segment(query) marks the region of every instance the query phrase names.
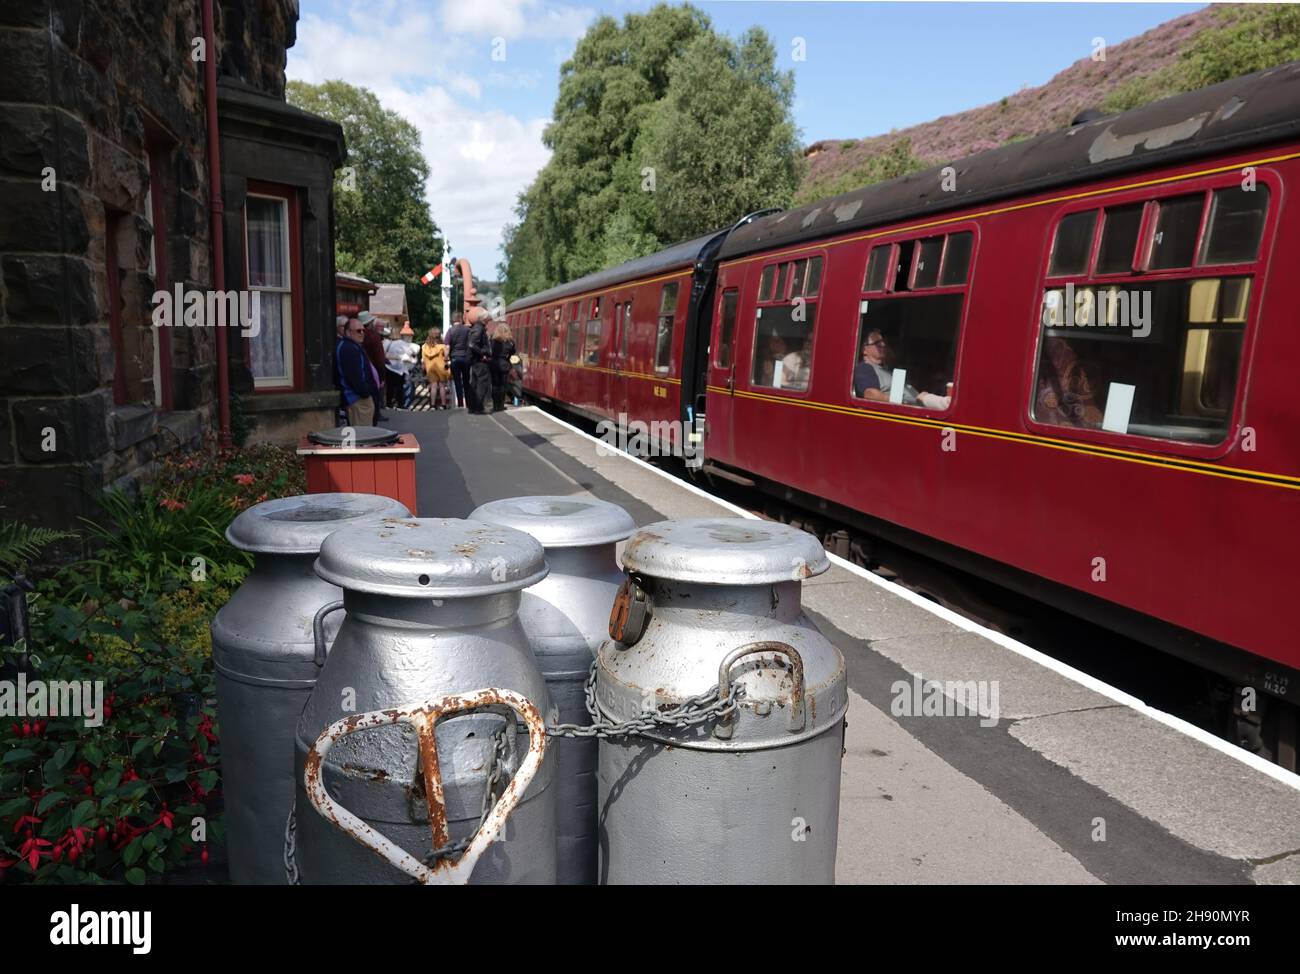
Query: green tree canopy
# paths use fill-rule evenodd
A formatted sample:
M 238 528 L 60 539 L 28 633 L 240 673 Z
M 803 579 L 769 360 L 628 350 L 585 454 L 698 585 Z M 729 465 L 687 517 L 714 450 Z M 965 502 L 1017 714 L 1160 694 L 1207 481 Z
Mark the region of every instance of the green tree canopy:
M 440 323 L 441 311 L 436 290 L 418 285 L 419 277 L 440 261 L 444 244 L 426 199 L 426 184 L 429 174 L 416 127 L 395 112 L 383 108 L 377 97 L 369 90 L 333 80 L 316 86 L 293 80 L 288 85 L 288 100 L 297 107 L 340 123 L 345 133 L 348 156 L 343 168 L 335 174 L 335 257 L 338 270 L 356 273 L 378 282 L 405 284 L 413 326 L 418 330 Z
M 791 110 L 793 75 L 776 70 L 773 46 L 761 30 L 753 29 L 738 43 L 713 32 L 707 15 L 693 7 L 659 5 L 644 14 L 599 18 L 578 43 L 572 59 L 563 65 L 554 116 L 543 137 L 553 156 L 518 201 L 515 223 L 505 229 L 505 260 L 499 268 L 509 300 L 654 251 L 678 240 L 719 228 L 758 208 L 790 203 L 801 164 Z

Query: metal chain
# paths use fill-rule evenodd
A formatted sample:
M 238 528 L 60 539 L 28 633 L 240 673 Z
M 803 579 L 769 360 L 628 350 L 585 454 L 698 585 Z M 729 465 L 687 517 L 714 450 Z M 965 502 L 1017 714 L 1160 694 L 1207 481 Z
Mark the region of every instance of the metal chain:
M 517 728 L 512 719 L 493 735 L 493 750 L 489 760 L 488 773 L 480 805 L 480 819 L 473 832 L 464 838 L 429 852 L 422 860 L 425 865 L 432 867 L 439 860 L 450 858 L 459 858 L 468 848 L 476 834 L 486 820 L 499 797 L 497 790 L 502 781 L 502 772 L 506 764 L 508 734 Z M 419 880 L 413 880 L 415 884 L 419 885 Z
M 301 885 L 300 873 L 296 861 L 296 825 L 295 806 L 291 804 L 286 823 L 283 858 L 288 885 Z
M 552 737 L 587 738 L 612 738 L 642 734 L 660 728 L 680 729 L 701 724 L 707 721 L 727 717 L 736 712 L 744 687 L 738 683 L 731 683 L 730 693 L 726 699 L 720 698 L 720 687 L 716 685 L 704 693 L 690 697 L 672 708 L 648 710 L 631 719 L 619 722 L 602 719 L 594 696 L 597 677 L 597 664 L 593 662 L 585 687 L 586 707 L 593 720 L 591 724 L 563 724 L 547 725 L 546 734 Z
M 592 719 L 592 724 L 562 724 L 546 725 L 547 737 L 588 738 L 613 738 L 637 735 L 660 728 L 681 729 L 730 716 L 737 711 L 745 687 L 732 682 L 728 698 L 720 699 L 720 687 L 716 686 L 701 694 L 690 697 L 672 708 L 648 710 L 631 719 L 619 722 L 606 720 L 601 717 L 595 698 L 598 665 L 593 662 L 584 689 L 586 708 Z M 492 751 L 480 806 L 480 820 L 473 833 L 466 837 L 429 852 L 421 861 L 431 867 L 440 860 L 459 857 L 467 850 L 478 830 L 486 820 L 499 797 L 497 793 L 506 763 L 508 734 L 517 727 L 512 720 L 494 734 Z M 296 836 L 296 818 L 292 807 L 286 824 L 284 861 L 290 885 L 299 885 L 300 878 L 295 856 Z

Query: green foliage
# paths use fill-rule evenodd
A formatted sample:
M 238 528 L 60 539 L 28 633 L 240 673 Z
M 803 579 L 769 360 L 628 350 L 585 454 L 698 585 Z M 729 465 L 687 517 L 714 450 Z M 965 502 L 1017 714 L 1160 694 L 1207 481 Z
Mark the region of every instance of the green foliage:
M 28 525 L 15 522 L 0 522 L 0 574 L 10 574 L 22 570 L 47 547 L 56 542 L 74 537 L 73 533 Z
M 1124 111 L 1171 95 L 1194 90 L 1291 61 L 1300 59 L 1300 7 L 1292 3 L 1222 7 L 1214 11 L 1221 25 L 1198 33 L 1178 60 L 1155 72 L 1129 80 L 1111 92 L 1103 102 L 1103 109 L 1109 112 Z
M 505 230 L 504 261 L 499 268 L 507 301 L 729 224 L 749 210 L 789 203 L 799 163 L 790 108 L 793 76 L 775 70 L 773 48 L 761 31 L 751 31 L 738 43 L 713 33 L 708 17 L 695 7 L 659 5 L 643 14 L 628 14 L 621 23 L 607 16 L 597 20 L 578 43 L 571 60 L 562 65 L 558 101 L 543 138 L 553 156 L 518 201 L 515 223 Z
M 791 201 L 801 173 L 802 159 L 791 114 L 793 74 L 775 70 L 775 52 L 765 32 L 751 28 L 738 44 L 711 33 L 696 38 L 673 66 L 667 95 L 655 106 L 638 142 L 638 154 L 655 173 L 653 233 L 666 244 L 730 225 L 746 213 L 769 206 L 785 206 Z
M 102 544 L 95 559 L 69 566 L 42 581 L 32 603 L 29 686 L 36 681 L 103 681 L 102 720 L 85 721 L 83 713 L 0 719 L 0 883 L 154 882 L 181 864 L 207 854 L 198 847 L 223 837 L 222 821 L 210 805 L 220 786 L 219 738 L 214 723 L 210 623 L 248 571 L 246 557 L 226 543 L 222 533 L 239 511 L 262 500 L 304 492 L 302 467 L 292 450 L 269 446 L 219 452 L 209 444 L 200 451 L 168 457 L 156 482 L 132 501 L 119 493 L 106 496 L 106 521 L 92 529 Z M 187 558 L 196 552 L 207 557 L 206 571 L 195 578 Z M 16 650 L 0 650 L 0 667 L 18 661 Z
M 798 205 L 838 195 L 864 186 L 889 180 L 926 168 L 927 164 L 912 154 L 910 138 L 903 137 L 895 140 L 882 151 L 868 156 L 848 170 L 836 172 L 825 178 L 808 182 L 801 186 L 794 202 Z
M 33 641 L 39 648 L 27 683 L 102 682 L 102 698 L 77 696 L 78 708 L 70 714 L 0 720 L 0 882 L 52 883 L 143 882 L 175 867 L 207 839 L 221 839 L 222 827 L 207 808 L 218 782 L 210 660 L 180 641 L 159 643 L 153 638 L 166 616 L 166 594 L 125 606 L 99 591 L 95 609 L 87 614 L 63 602 L 34 622 Z M 106 633 L 138 650 L 114 662 L 86 649 Z M 83 709 L 87 704 L 98 709 L 89 721 Z
M 191 559 L 198 557 L 209 562 L 227 551 L 221 524 L 226 510 L 219 485 L 204 485 L 194 488 L 184 500 L 172 497 L 156 487 L 144 488 L 138 501 L 119 491 L 108 491 L 99 499 L 106 517 L 102 523 L 86 522 L 88 530 L 97 544 L 98 554 L 85 564 L 93 568 L 96 582 L 101 586 L 120 583 L 127 579 L 138 581 L 146 592 L 156 590 L 161 579 L 188 574 Z
M 335 80 L 318 85 L 289 81 L 286 97 L 294 105 L 337 122 L 343 127 L 348 153 L 344 167 L 335 174 L 335 244 L 337 269 L 356 273 L 376 282 L 405 283 L 413 327 L 418 331 L 441 324 L 441 306 L 435 290 L 417 284 L 421 275 L 440 262 L 444 243 L 430 213 L 425 190 L 430 171 L 421 151 L 418 129 L 395 112 L 385 109 L 371 91 Z

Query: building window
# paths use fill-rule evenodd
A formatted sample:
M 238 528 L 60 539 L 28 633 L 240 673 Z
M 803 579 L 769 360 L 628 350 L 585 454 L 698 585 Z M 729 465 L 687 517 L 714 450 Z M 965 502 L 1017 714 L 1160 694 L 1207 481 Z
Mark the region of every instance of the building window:
M 249 338 L 249 362 L 256 388 L 293 388 L 295 384 L 295 334 L 292 253 L 292 231 L 290 198 L 249 193 L 245 205 L 245 235 L 248 287 L 256 321 L 251 327 L 256 331 Z
M 675 313 L 679 289 L 679 282 L 669 282 L 662 286 L 656 334 L 655 355 L 655 369 L 659 372 L 668 372 L 671 366 Z
M 1043 296 L 1032 418 L 1041 423 L 1202 444 L 1221 443 L 1227 433 L 1240 374 L 1243 343 L 1269 199 L 1267 185 L 1247 192 L 1233 186 L 1089 211 L 1087 224 L 1098 234 L 1095 261 L 1071 262 L 1070 280 L 1049 284 Z M 1057 249 L 1067 220 L 1083 226 L 1080 214 L 1069 214 L 1058 224 Z M 1077 252 L 1092 253 L 1090 244 L 1075 244 Z

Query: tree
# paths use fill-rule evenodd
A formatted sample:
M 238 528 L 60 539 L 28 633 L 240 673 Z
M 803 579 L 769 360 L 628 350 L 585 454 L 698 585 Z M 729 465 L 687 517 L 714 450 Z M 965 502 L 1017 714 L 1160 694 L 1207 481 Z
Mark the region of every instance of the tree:
M 637 153 L 654 176 L 653 231 L 660 240 L 669 243 L 730 225 L 745 214 L 761 208 L 790 205 L 803 165 L 791 112 L 794 82 L 792 73 L 776 71 L 774 48 L 763 30 L 751 27 L 738 44 L 710 32 L 695 39 L 672 67 L 670 86 L 643 129 Z
M 316 85 L 293 81 L 288 84 L 288 100 L 298 107 L 336 121 L 343 127 L 348 153 L 344 167 L 335 174 L 335 256 L 337 269 L 359 274 L 377 282 L 405 283 L 413 326 L 419 331 L 441 322 L 440 298 L 435 289 L 419 286 L 419 277 L 440 262 L 444 244 L 426 199 L 426 184 L 429 174 L 416 127 L 393 111 L 384 109 L 376 96 L 368 90 L 335 80 Z
M 598 19 L 579 42 L 571 59 L 562 66 L 554 117 L 543 138 L 553 157 L 519 198 L 515 223 L 506 229 L 505 258 L 499 269 L 509 299 L 566 281 L 732 222 L 749 209 L 788 202 L 793 185 L 787 176 L 798 165 L 790 110 L 792 78 L 775 70 L 773 48 L 761 32 L 750 32 L 739 45 L 713 33 L 708 16 L 694 7 L 660 5 L 643 14 Z M 725 91 L 724 98 L 690 90 L 692 86 Z M 674 202 L 664 196 L 665 178 L 679 196 Z M 692 213 L 692 202 L 707 199 L 709 205 Z M 705 148 L 689 146 L 691 138 L 704 138 Z M 708 167 L 695 166 L 707 157 Z

